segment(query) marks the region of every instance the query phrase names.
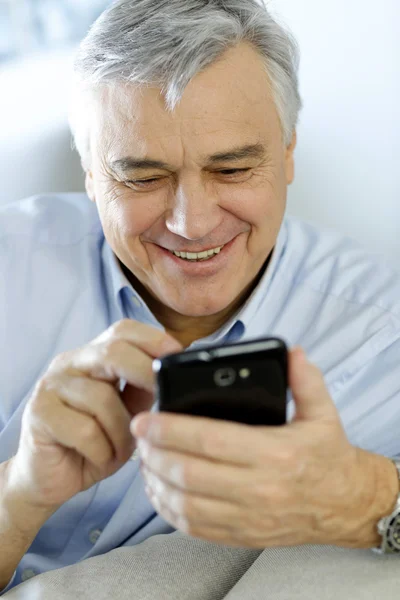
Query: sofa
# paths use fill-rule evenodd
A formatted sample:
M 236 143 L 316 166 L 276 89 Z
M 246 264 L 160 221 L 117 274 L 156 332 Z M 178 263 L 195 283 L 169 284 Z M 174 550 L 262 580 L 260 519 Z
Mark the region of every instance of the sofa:
M 154 536 L 134 547 L 116 549 L 103 555 L 91 558 L 71 566 L 41 574 L 15 587 L 2 596 L 8 600 L 107 600 L 218 600 L 307 600 L 316 598 L 320 600 L 398 600 L 400 580 L 400 558 L 396 555 L 380 556 L 368 550 L 348 549 L 331 546 L 309 545 L 256 550 L 223 546 L 189 537 L 179 532 Z

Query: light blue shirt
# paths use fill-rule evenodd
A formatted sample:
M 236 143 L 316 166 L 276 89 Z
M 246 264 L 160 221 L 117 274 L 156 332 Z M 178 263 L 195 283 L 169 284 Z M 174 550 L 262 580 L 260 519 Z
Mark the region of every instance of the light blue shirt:
M 240 311 L 211 337 L 193 343 L 191 349 L 206 343 L 238 341 L 267 336 L 280 336 L 290 346 L 301 344 L 310 358 L 322 371 L 351 444 L 392 458 L 400 453 L 400 276 L 382 257 L 368 253 L 356 242 L 340 234 L 292 217 L 285 216 L 270 263 L 255 291 Z M 83 194 L 61 194 L 35 197 L 0 208 L 0 463 L 17 453 L 23 411 L 36 383 L 56 355 L 88 343 L 114 323 L 124 318 L 131 318 L 163 329 L 125 277 L 104 236 L 95 205 Z M 154 534 L 171 533 L 175 529 L 157 515 L 146 497 L 137 460 L 131 460 L 112 476 L 69 500 L 45 523 L 20 563 L 10 583 L 0 595 L 32 576 L 78 562 L 123 546 L 136 545 Z M 293 399 L 289 392 L 288 420 L 294 415 Z

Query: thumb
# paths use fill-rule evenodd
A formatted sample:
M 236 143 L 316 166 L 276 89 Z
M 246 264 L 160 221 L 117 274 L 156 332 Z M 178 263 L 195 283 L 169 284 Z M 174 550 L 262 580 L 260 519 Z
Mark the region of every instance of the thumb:
M 288 377 L 291 390 L 295 405 L 295 415 L 292 422 L 303 420 L 320 420 L 334 417 L 337 418 L 337 410 L 332 400 L 325 384 L 322 372 L 314 365 L 309 362 L 304 351 L 300 346 L 296 346 L 289 354 L 289 370 Z

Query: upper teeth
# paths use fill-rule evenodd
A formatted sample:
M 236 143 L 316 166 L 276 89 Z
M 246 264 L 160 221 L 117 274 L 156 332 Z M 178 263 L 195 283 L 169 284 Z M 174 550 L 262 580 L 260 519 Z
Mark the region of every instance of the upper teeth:
M 206 251 L 200 253 L 184 252 L 178 252 L 174 251 L 173 253 L 178 257 L 182 258 L 191 259 L 195 260 L 209 257 L 220 252 L 224 246 Z

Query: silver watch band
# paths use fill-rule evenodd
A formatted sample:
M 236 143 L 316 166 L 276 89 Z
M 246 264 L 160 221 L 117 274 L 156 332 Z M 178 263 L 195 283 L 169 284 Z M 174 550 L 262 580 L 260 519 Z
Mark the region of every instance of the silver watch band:
M 377 527 L 378 532 L 382 537 L 382 542 L 380 547 L 376 548 L 372 548 L 372 551 L 378 554 L 389 554 L 400 553 L 400 493 L 399 493 L 396 505 L 393 512 L 389 515 L 384 517 L 378 522 Z M 391 460 L 396 467 L 400 481 L 400 458 L 392 459 Z

